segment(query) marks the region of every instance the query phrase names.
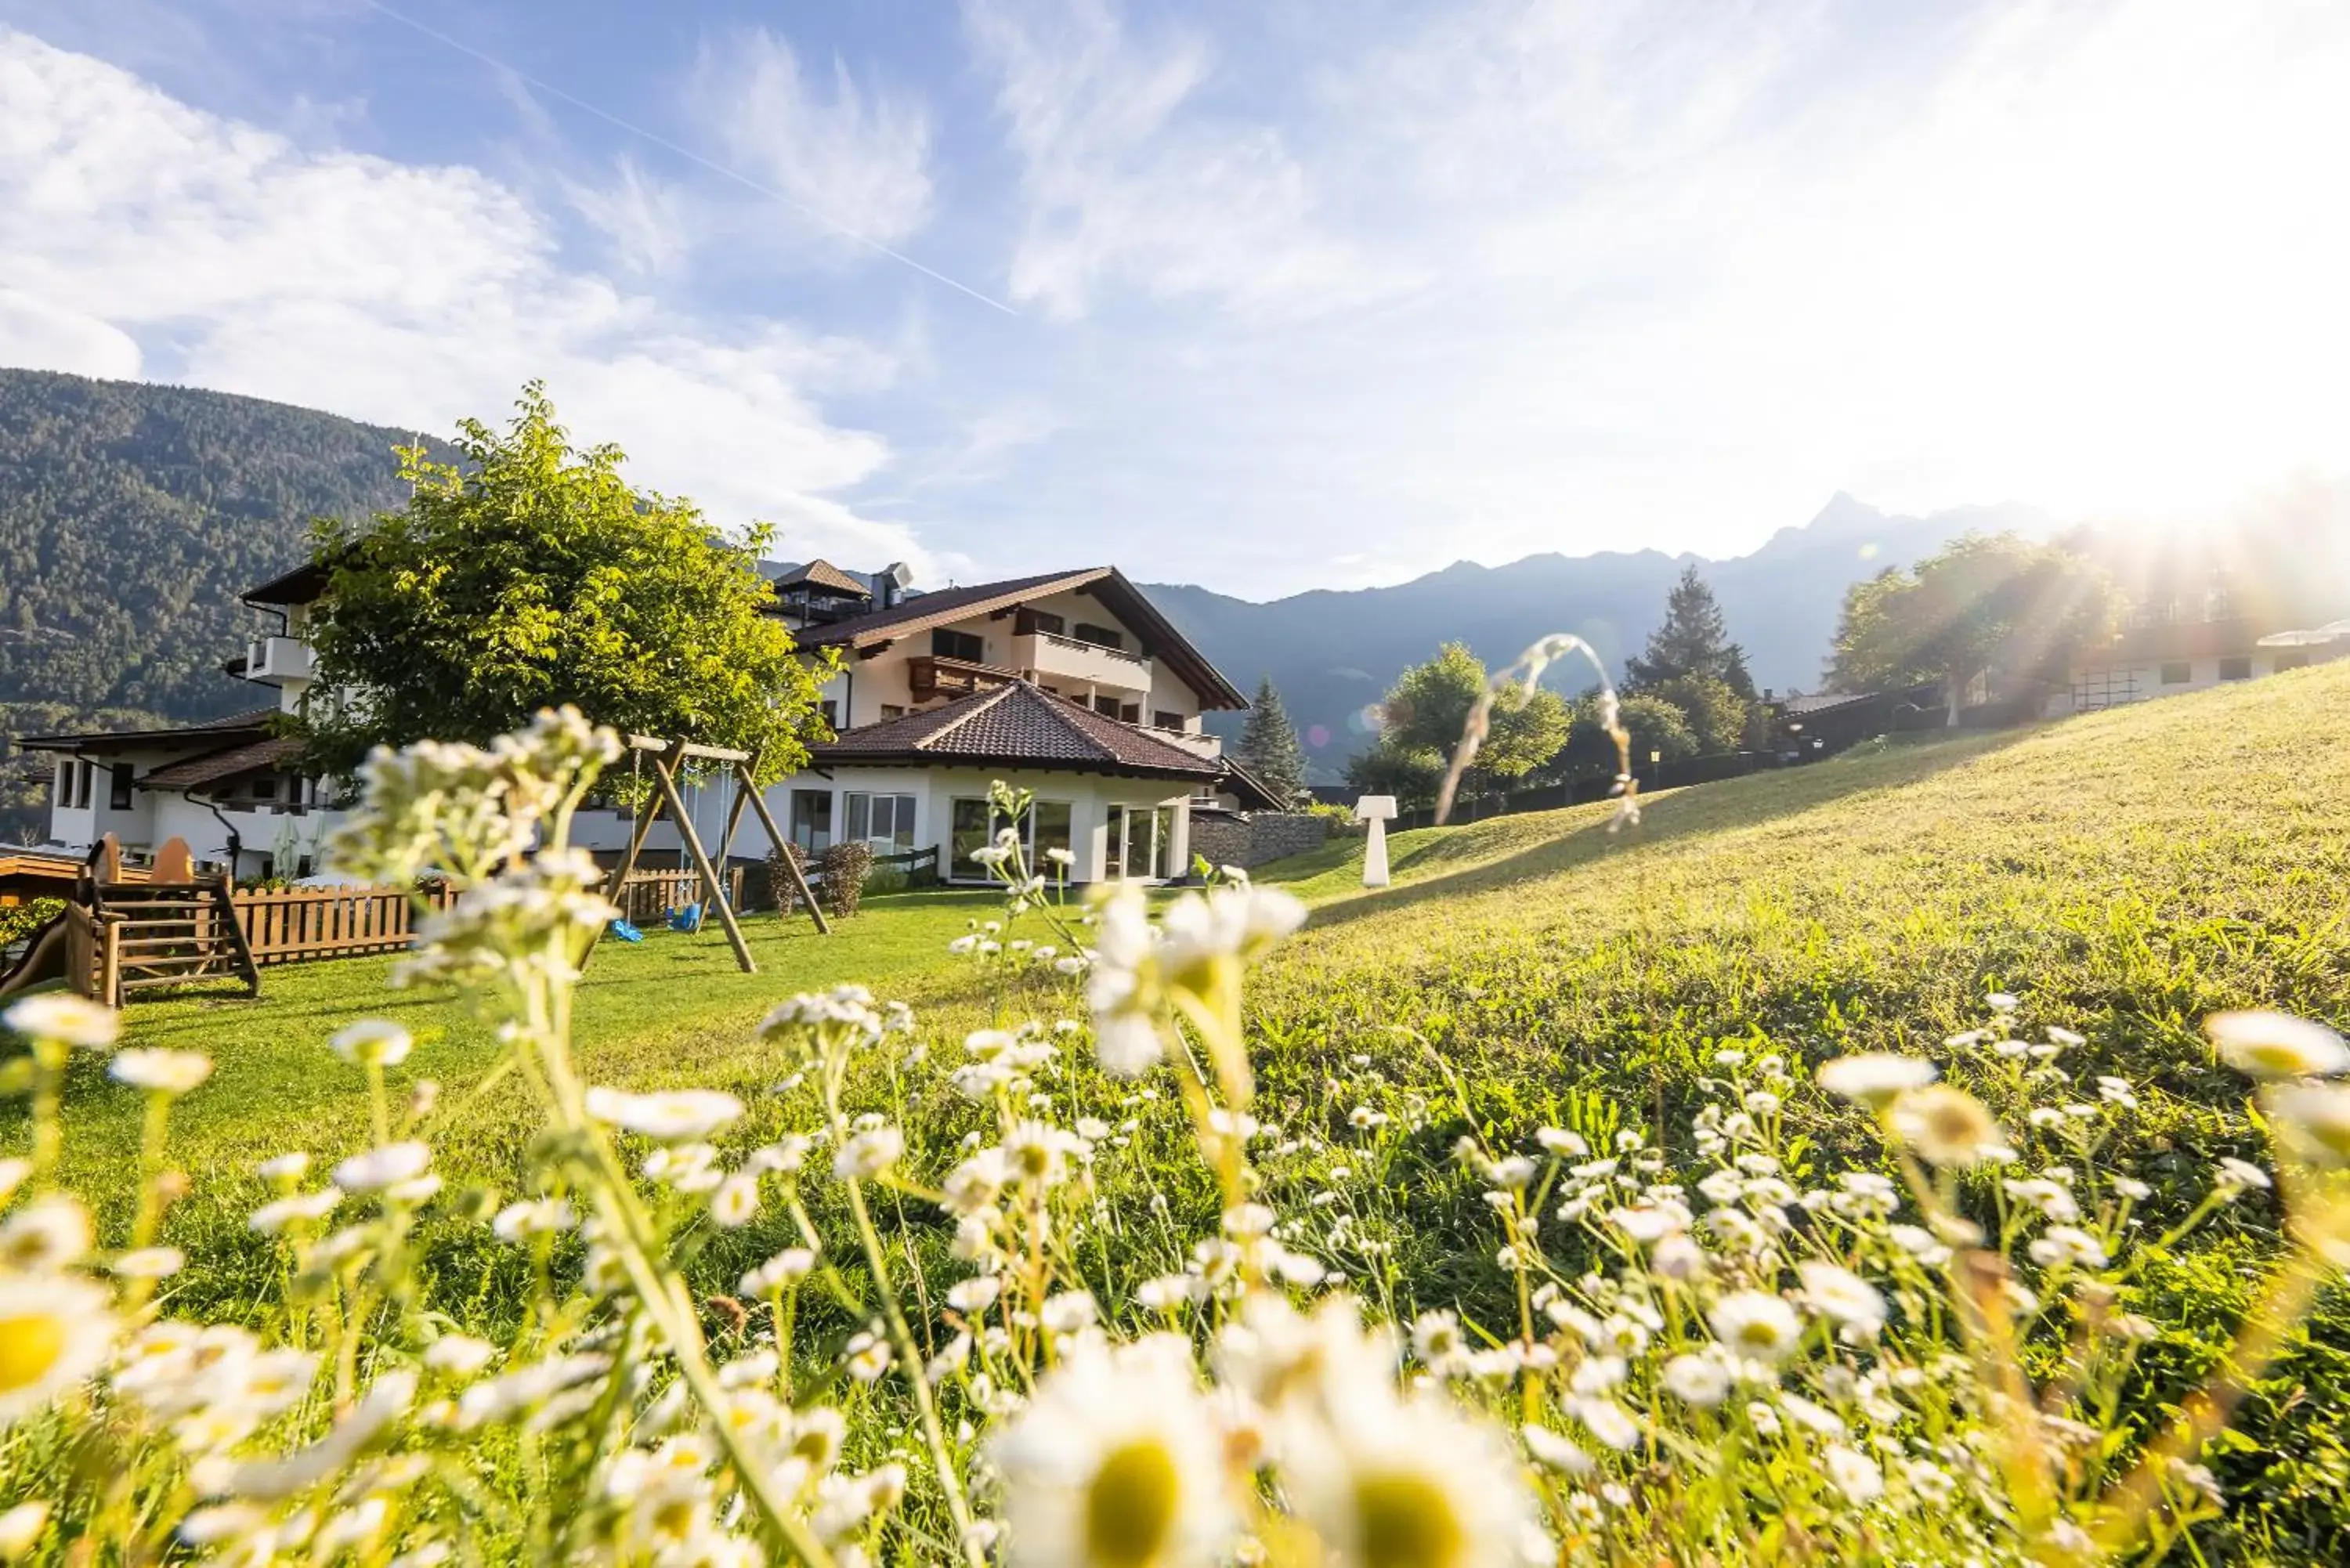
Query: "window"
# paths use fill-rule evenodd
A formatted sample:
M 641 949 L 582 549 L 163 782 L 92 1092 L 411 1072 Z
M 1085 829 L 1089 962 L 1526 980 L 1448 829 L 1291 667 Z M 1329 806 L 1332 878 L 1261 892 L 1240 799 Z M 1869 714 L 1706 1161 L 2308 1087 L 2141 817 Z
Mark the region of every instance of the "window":
M 2311 662 L 2311 655 L 2306 649 L 2278 652 L 2273 658 L 2272 672 L 2281 672 L 2307 667 Z
M 907 711 L 903 705 L 892 704 L 882 704 L 879 711 L 880 719 L 885 722 L 903 717 Z
M 1120 702 L 1115 696 L 1097 695 L 1093 700 L 1093 707 L 1097 712 L 1115 719 L 1119 715 Z
M 914 847 L 916 797 L 910 794 L 877 794 L 852 791 L 843 795 L 844 840 L 868 842 L 878 854 L 910 853 Z
M 1154 879 L 1163 876 L 1162 862 L 1170 848 L 1171 815 L 1170 808 L 1117 805 L 1110 807 L 1109 863 L 1105 871 L 1110 878 Z
M 275 775 L 258 775 L 248 781 L 248 792 L 252 799 L 263 801 L 276 801 L 278 794 L 278 782 Z
M 812 857 L 830 846 L 832 840 L 832 793 L 827 790 L 799 789 L 792 792 L 789 836 L 806 855 Z
M 2181 685 L 2192 683 L 2191 665 L 2187 661 L 2165 661 L 2160 667 L 2160 682 L 2165 685 Z
M 819 705 L 821 715 L 826 727 L 837 732 L 838 728 L 838 711 L 837 701 L 832 700 L 822 700 Z
M 1123 722 L 1128 723 L 1139 723 L 1141 711 L 1139 704 L 1122 704 L 1118 710 L 1117 716 Z
M 109 809 L 117 811 L 126 811 L 131 808 L 133 798 L 134 767 L 126 762 L 111 764 L 109 772 Z
M 1080 622 L 1075 626 L 1074 634 L 1077 640 L 1108 649 L 1124 649 L 1123 634 L 1116 629 Z
M 1015 631 L 1021 635 L 1045 634 L 1057 636 L 1065 634 L 1066 623 L 1061 615 L 1024 608 L 1018 612 L 1015 620 Z
M 2242 680 L 2251 679 L 2251 659 L 2247 656 L 2221 658 L 2219 662 L 2219 679 L 2223 681 Z
M 984 662 L 984 640 L 976 634 L 941 628 L 931 632 L 931 652 L 934 657 L 953 659 L 972 662 Z
M 986 880 L 990 877 L 986 868 L 972 858 L 972 854 L 992 842 L 991 803 L 985 798 L 958 798 L 951 801 L 950 836 L 951 878 L 957 880 Z
M 1155 711 L 1151 722 L 1158 728 L 1179 732 L 1184 728 L 1184 716 L 1179 713 L 1164 711 Z
M 1047 857 L 1047 852 L 1055 849 L 1073 850 L 1073 808 L 1070 803 L 1038 801 L 1033 805 L 1029 828 L 1033 872 L 1053 879 L 1064 875 Z

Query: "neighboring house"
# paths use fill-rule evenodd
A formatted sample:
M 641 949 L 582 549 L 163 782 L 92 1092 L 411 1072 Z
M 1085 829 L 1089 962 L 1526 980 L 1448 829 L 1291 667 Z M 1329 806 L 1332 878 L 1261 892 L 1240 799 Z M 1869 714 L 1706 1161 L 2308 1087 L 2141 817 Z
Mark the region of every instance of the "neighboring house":
M 2085 650 L 2072 662 L 2067 683 L 2052 693 L 2045 711 L 2051 717 L 2086 712 L 2281 672 L 2350 654 L 2350 631 L 2295 646 L 2262 646 L 2263 639 L 2284 629 L 2249 618 L 2179 619 L 2143 615 L 2108 642 Z
M 864 576 L 816 561 L 774 570 L 777 613 L 809 653 L 837 648 L 843 667 L 823 690 L 824 717 L 837 737 L 814 744 L 809 766 L 766 792 L 776 820 L 811 855 L 845 837 L 866 840 L 882 856 L 935 847 L 949 880 L 984 880 L 971 855 L 999 828 L 986 799 L 994 779 L 1032 793 L 1038 805 L 1020 828 L 1035 853 L 1068 849 L 1071 880 L 1179 878 L 1186 870 L 1191 805 L 1273 805 L 1265 787 L 1222 757 L 1219 739 L 1201 729 L 1201 711 L 1246 706 L 1236 690 L 1113 567 L 1097 567 L 914 595 L 902 566 Z M 225 670 L 276 691 L 276 705 L 212 723 L 143 732 L 26 737 L 22 747 L 57 754 L 49 836 L 62 852 L 81 853 L 109 831 L 134 856 L 175 835 L 239 876 L 308 875 L 337 815 L 316 784 L 295 770 L 299 743 L 271 734 L 273 714 L 297 711 L 314 681 L 307 609 L 325 588 L 325 573 L 307 566 L 248 592 L 244 601 L 276 619 Z M 685 792 L 699 833 L 713 852 L 731 803 L 731 790 L 716 784 Z M 629 823 L 617 812 L 584 812 L 577 834 L 587 847 L 609 852 L 624 845 Z M 680 836 L 664 824 L 646 845 L 654 858 L 681 852 Z

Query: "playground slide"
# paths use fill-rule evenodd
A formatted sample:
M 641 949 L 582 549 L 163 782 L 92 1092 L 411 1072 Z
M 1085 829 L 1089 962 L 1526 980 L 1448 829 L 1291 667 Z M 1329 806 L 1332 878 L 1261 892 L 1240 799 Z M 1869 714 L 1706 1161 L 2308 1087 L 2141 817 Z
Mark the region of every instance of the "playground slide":
M 67 919 L 62 912 L 34 932 L 15 966 L 0 971 L 0 997 L 65 977 L 68 945 Z

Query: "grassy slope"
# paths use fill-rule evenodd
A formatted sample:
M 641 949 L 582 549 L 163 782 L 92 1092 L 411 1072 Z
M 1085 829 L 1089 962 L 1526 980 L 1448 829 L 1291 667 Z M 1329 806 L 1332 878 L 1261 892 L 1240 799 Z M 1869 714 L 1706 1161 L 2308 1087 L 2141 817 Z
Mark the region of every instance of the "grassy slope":
M 2149 1213 L 2192 1201 L 2219 1153 L 2263 1154 L 2238 1080 L 2213 1066 L 2193 1024 L 2214 1008 L 2258 1002 L 2350 1024 L 2350 664 L 2012 733 L 1927 740 L 1656 798 L 1637 832 L 1609 836 L 1601 806 L 1395 836 L 1396 888 L 1363 893 L 1354 842 L 1267 869 L 1318 906 L 1313 924 L 1261 973 L 1253 992 L 1267 1114 L 1338 1131 L 1347 1106 L 1437 1087 L 1422 1043 L 1461 1069 L 1475 1114 L 1520 1137 L 1538 1122 L 1659 1121 L 1670 1134 L 1710 1043 L 1757 1031 L 1808 1059 L 1870 1046 L 1924 1048 L 1981 1018 L 1980 997 L 1996 988 L 2022 994 L 2028 1027 L 2064 1023 L 2090 1035 L 2074 1074 L 2123 1073 L 2147 1091 L 2133 1163 L 2165 1191 Z M 764 928 L 760 977 L 737 976 L 718 937 L 607 948 L 587 990 L 582 1029 L 592 1077 L 625 1083 L 704 1082 L 756 1093 L 780 1070 L 746 1028 L 777 995 L 848 977 L 916 1002 L 941 1044 L 1001 1012 L 941 951 L 981 903 L 921 898 L 878 900 L 834 942 Z M 337 1150 L 362 1136 L 358 1078 L 316 1044 L 343 1017 L 384 1009 L 379 961 L 276 972 L 263 1003 L 179 1002 L 133 1011 L 135 1042 L 201 1045 L 221 1059 L 217 1079 L 188 1102 L 181 1158 L 200 1180 L 172 1221 L 182 1238 L 233 1225 L 254 1184 L 203 1179 L 286 1147 Z M 2327 1318 L 2281 1382 L 2251 1406 L 2260 1446 L 2231 1462 L 2230 1486 L 2260 1500 L 2230 1527 L 2294 1554 L 2349 1511 L 2349 1325 Z M 1442 1132 L 1384 1177 L 1409 1224 L 1396 1271 L 1420 1303 L 1475 1300 L 1492 1287 L 1488 1230 L 1471 1192 L 1445 1169 Z M 448 1030 L 411 1064 L 451 1087 L 441 1162 L 453 1178 L 508 1179 L 530 1121 L 516 1091 L 464 1096 L 491 1057 L 485 1034 L 442 1002 L 417 1006 L 411 1021 Z M 2147 1280 L 2156 1315 L 2203 1324 L 2154 1363 L 2167 1388 L 2198 1376 L 2275 1231 L 2266 1205 L 2245 1204 L 2191 1257 Z M 128 1096 L 84 1072 L 73 1103 L 76 1181 L 120 1193 L 136 1127 Z M 1194 1235 L 1192 1185 L 1155 1137 L 1133 1150 L 1125 1182 L 1164 1186 Z M 910 1111 L 917 1138 L 952 1136 L 954 1110 L 932 1097 Z

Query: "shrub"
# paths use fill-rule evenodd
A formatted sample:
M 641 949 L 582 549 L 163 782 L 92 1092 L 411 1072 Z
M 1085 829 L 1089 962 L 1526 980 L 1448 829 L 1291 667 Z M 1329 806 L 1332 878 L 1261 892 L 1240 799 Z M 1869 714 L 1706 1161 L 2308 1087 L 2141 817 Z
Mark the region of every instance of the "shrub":
M 57 898 L 37 897 L 17 905 L 0 909 L 0 950 L 4 950 L 35 931 L 64 910 L 65 901 Z
M 875 857 L 870 844 L 861 840 L 845 840 L 834 843 L 824 851 L 820 862 L 823 876 L 822 891 L 828 913 L 843 918 L 855 915 Z
M 775 909 L 785 917 L 796 912 L 801 902 L 797 885 L 788 867 L 798 866 L 805 871 L 806 858 L 796 843 L 787 842 L 779 847 L 771 849 L 766 858 L 766 882 L 771 900 Z

